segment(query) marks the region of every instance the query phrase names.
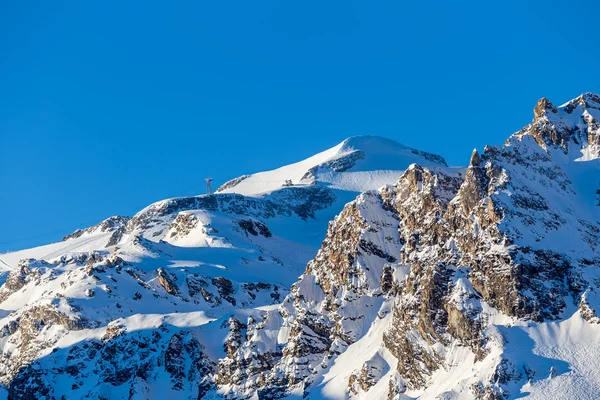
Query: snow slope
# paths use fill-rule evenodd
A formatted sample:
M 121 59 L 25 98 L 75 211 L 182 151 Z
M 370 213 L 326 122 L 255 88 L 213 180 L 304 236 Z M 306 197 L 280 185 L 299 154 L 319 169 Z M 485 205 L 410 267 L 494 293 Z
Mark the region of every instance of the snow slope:
M 29 249 L 19 251 L 0 254 L 0 263 L 9 270 L 17 268 L 19 260 L 29 258 L 34 258 L 47 261 L 50 261 L 61 255 L 72 252 L 87 252 L 98 249 L 103 249 L 106 245 L 111 233 L 97 233 L 85 235 L 75 239 L 70 240 L 66 242 L 58 242 Z
M 397 180 L 408 165 L 415 163 L 426 165 L 446 166 L 445 161 L 439 156 L 413 149 L 386 138 L 365 135 L 352 137 L 331 148 L 299 162 L 273 170 L 244 176 L 228 182 L 220 187 L 218 191 L 224 193 L 238 193 L 248 196 L 260 196 L 283 187 L 288 179 L 295 185 L 307 185 L 319 183 L 331 188 L 359 192 L 375 189 L 384 185 L 393 183 Z

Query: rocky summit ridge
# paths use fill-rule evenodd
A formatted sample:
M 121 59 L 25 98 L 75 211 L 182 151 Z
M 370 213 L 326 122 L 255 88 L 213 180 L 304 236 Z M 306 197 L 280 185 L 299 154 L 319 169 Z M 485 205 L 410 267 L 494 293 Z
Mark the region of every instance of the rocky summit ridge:
M 0 256 L 4 264 L 11 266 L 0 293 L 0 397 L 15 398 L 189 398 L 430 399 L 594 398 L 600 390 L 600 297 L 600 97 L 589 92 L 558 107 L 543 98 L 536 105 L 532 122 L 509 137 L 503 146 L 486 146 L 482 153 L 474 149 L 467 168 L 448 168 L 443 158 L 376 137 L 355 137 L 304 161 L 272 171 L 242 176 L 223 185 L 216 194 L 165 200 L 146 207 L 131 218 L 115 217 L 66 237 L 64 242 Z M 357 183 L 371 177 L 370 188 L 359 193 Z M 308 239 L 307 231 L 319 233 L 320 247 Z

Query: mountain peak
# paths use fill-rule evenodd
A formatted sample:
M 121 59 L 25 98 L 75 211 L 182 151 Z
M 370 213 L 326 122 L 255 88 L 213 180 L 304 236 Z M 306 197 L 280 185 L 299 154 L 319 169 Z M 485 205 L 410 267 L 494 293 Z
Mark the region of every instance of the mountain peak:
M 352 136 L 339 143 L 340 151 L 359 150 L 371 153 L 389 152 L 401 150 L 406 150 L 410 148 L 391 139 L 374 135 L 359 135 L 355 136 Z
M 539 118 L 543 116 L 548 111 L 555 113 L 557 112 L 557 111 L 556 107 L 546 98 L 544 97 L 539 100 L 537 104 L 534 108 L 534 114 L 535 118 Z
M 448 166 L 441 156 L 411 148 L 388 138 L 370 135 L 362 135 L 349 137 L 334 147 L 314 155 L 304 160 L 269 171 L 246 175 L 230 180 L 217 189 L 217 193 L 237 193 L 250 196 L 261 196 L 288 186 L 303 186 L 321 184 L 334 189 L 356 192 L 375 189 L 384 185 L 395 183 L 409 165 L 414 163 L 439 166 Z
M 600 131 L 597 126 L 600 119 L 600 98 L 597 94 L 588 92 L 577 97 L 556 108 L 547 98 L 540 99 L 534 109 L 534 117 L 532 123 L 521 130 L 516 136 L 520 137 L 525 134 L 533 136 L 537 143 L 544 148 L 548 146 L 560 148 L 566 153 L 574 149 L 577 152 L 582 152 L 586 158 L 597 158 L 600 153 Z
M 593 109 L 600 109 L 600 96 L 592 92 L 587 92 L 582 94 L 576 98 L 566 104 L 579 104 L 584 109 L 592 108 Z
M 481 158 L 477 149 L 475 148 L 472 152 L 469 165 L 477 167 L 480 166 L 481 160 Z

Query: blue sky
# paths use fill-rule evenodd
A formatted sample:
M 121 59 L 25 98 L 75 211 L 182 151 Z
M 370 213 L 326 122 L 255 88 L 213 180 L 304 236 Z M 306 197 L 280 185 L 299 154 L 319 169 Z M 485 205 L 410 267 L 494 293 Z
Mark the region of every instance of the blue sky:
M 600 6 L 594 1 L 578 2 L 576 6 L 561 1 L 457 2 L 283 2 L 279 1 L 171 2 L 3 2 L 0 11 L 0 252 L 59 240 L 64 234 L 116 214 L 130 215 L 147 204 L 168 197 L 203 193 L 205 175 L 214 177 L 217 185 L 232 177 L 294 162 L 357 134 L 375 134 L 442 155 L 453 165 L 466 164 L 472 148 L 501 142 L 532 119 L 532 108 L 543 95 L 558 104 L 587 91 L 600 91 L 596 68 L 599 63 L 596 19 Z

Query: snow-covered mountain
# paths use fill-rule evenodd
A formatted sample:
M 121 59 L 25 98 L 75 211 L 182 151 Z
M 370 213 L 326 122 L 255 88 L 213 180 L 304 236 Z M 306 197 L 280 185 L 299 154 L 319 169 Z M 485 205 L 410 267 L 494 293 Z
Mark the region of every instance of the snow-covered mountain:
M 150 205 L 132 217 L 112 217 L 98 225 L 72 233 L 62 242 L 0 256 L 0 267 L 8 271 L 0 296 L 0 398 L 173 398 L 448 399 L 500 399 L 517 398 L 590 399 L 600 394 L 600 297 L 600 96 L 585 94 L 557 108 L 544 98 L 535 106 L 533 122 L 510 137 L 503 146 L 486 147 L 482 154 L 474 150 L 468 168 L 448 168 L 441 157 L 409 148 L 389 140 L 371 136 L 353 137 L 309 159 L 271 171 L 247 175 L 228 181 L 213 195 L 169 199 Z
M 269 311 L 260 324 L 253 324 L 243 336 L 232 335 L 235 350 L 219 363 L 219 390 L 234 397 L 245 396 L 271 397 L 428 399 L 481 398 L 595 398 L 600 391 L 598 303 L 600 218 L 598 191 L 600 181 L 598 116 L 600 97 L 588 93 L 556 109 L 545 98 L 536 106 L 534 122 L 515 134 L 501 147 L 487 147 L 482 155 L 474 151 L 465 175 L 412 165 L 395 185 L 364 193 L 345 207 L 330 227 L 319 252 L 278 309 Z
M 15 399 L 38 392 L 49 398 L 71 397 L 122 398 L 137 392 L 141 397 L 197 398 L 201 386 L 212 387 L 219 359 L 224 357 L 223 345 L 229 329 L 221 320 L 230 318 L 232 313 L 261 318 L 267 308 L 280 303 L 317 250 L 331 219 L 360 192 L 357 186 L 373 188 L 394 182 L 414 160 L 433 166 L 446 166 L 441 157 L 411 149 L 384 138 L 365 136 L 350 138 L 333 148 L 302 162 L 282 168 L 284 180 L 273 186 L 273 173 L 258 173 L 245 181 L 240 195 L 233 184 L 215 194 L 169 199 L 152 204 L 131 217 L 111 217 L 95 226 L 73 232 L 61 242 L 26 250 L 0 255 L 0 269 L 5 271 L 0 292 L 0 381 Z M 183 349 L 176 361 L 182 365 L 202 361 L 194 372 L 174 372 L 163 362 L 175 340 L 195 349 Z M 289 184 L 284 179 L 296 179 L 295 173 L 313 177 Z M 375 177 L 367 182 L 357 182 L 352 174 Z M 255 177 L 266 176 L 269 190 Z M 31 384 L 31 374 L 44 375 Z M 109 361 L 106 351 L 115 352 Z M 152 350 L 140 351 L 150 345 L 152 341 Z M 93 356 L 85 349 L 94 347 Z M 69 366 L 75 362 L 77 371 Z
M 299 162 L 273 170 L 239 177 L 225 183 L 216 191 L 222 193 L 238 193 L 248 196 L 260 196 L 286 186 L 286 181 L 294 185 L 301 186 L 319 184 L 329 188 L 347 191 L 361 192 L 378 188 L 391 182 L 396 182 L 408 165 L 415 163 L 426 165 L 446 166 L 445 160 L 440 156 L 407 147 L 394 141 L 385 138 L 374 136 L 356 136 L 345 140 L 336 146 Z

